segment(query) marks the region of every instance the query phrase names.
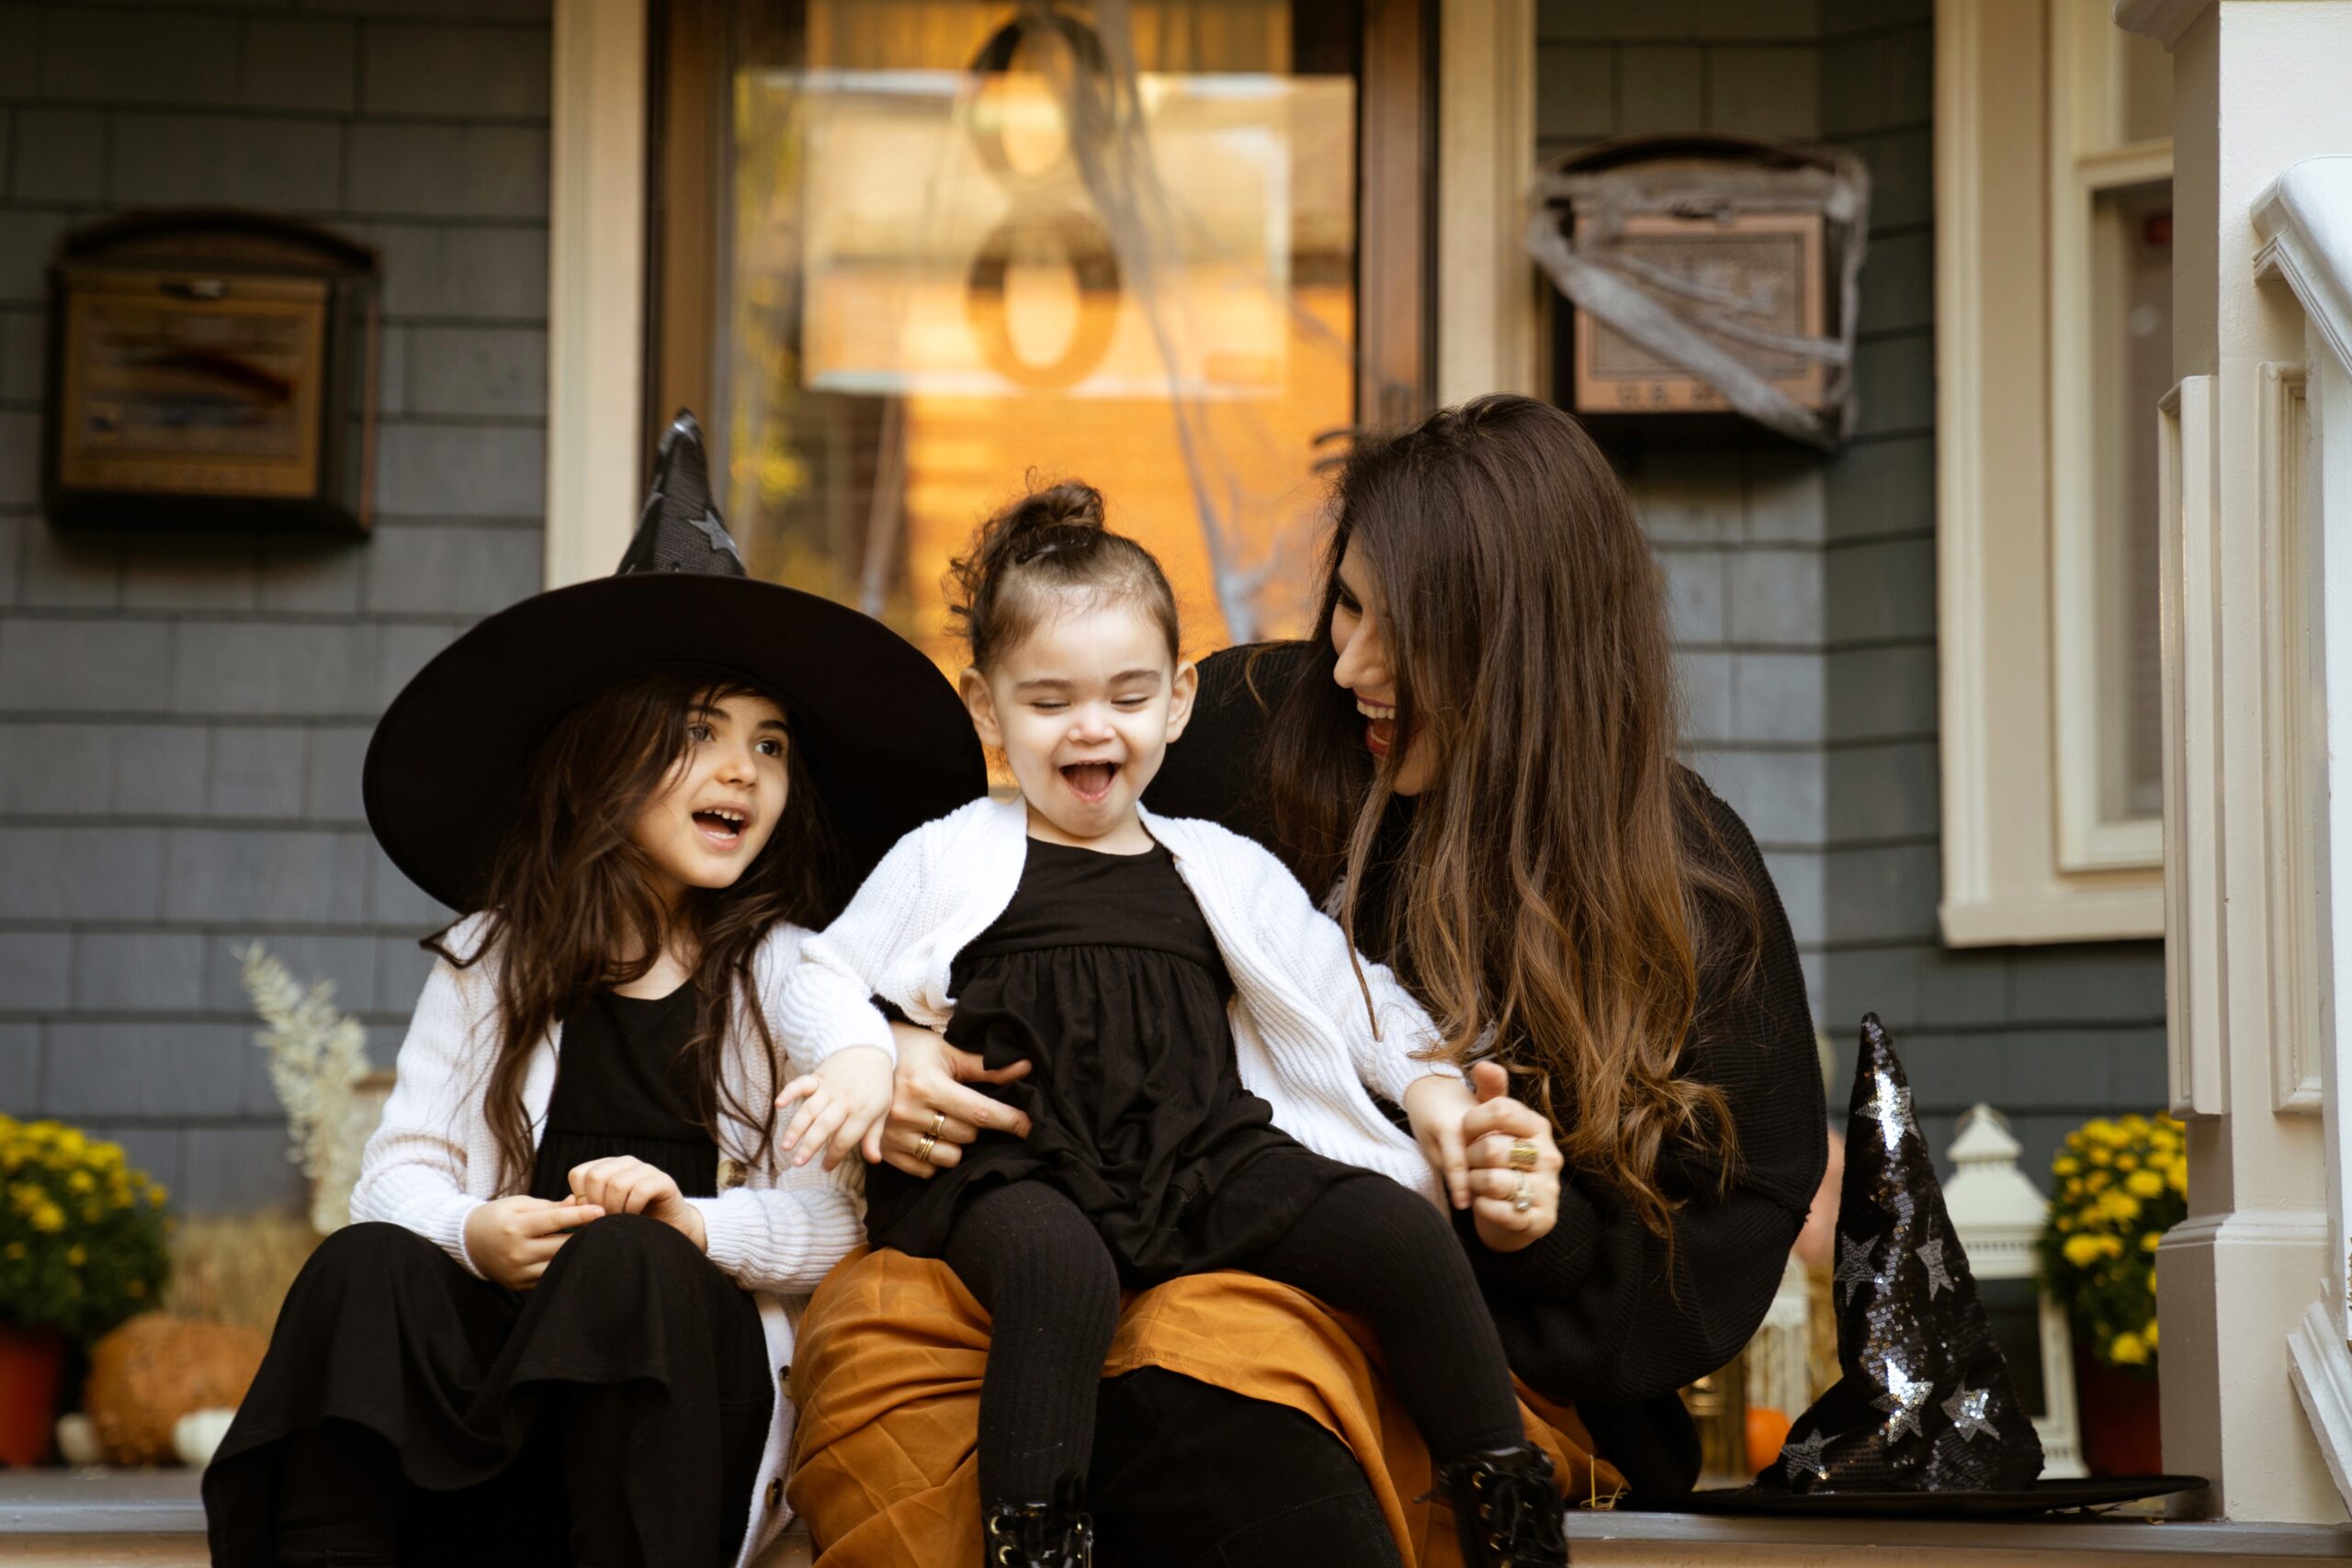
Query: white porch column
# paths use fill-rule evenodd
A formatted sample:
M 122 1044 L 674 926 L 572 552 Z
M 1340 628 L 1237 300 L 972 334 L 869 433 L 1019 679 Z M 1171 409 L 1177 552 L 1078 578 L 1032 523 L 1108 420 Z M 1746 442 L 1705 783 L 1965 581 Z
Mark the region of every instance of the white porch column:
M 2166 404 L 2164 550 L 2168 1005 L 2174 1109 L 2189 1125 L 2189 1215 L 2158 1254 L 2165 1468 L 2211 1476 L 2219 1510 L 2234 1520 L 2340 1520 L 2346 1509 L 2290 1382 L 2289 1338 L 2329 1278 L 2342 1290 L 2342 1258 L 2332 1261 L 2322 1130 L 2309 1069 L 2335 1046 L 2323 1032 L 2336 964 L 2329 942 L 2328 842 L 2347 850 L 2322 815 L 2328 716 L 2318 705 L 2320 618 L 2352 617 L 2352 601 L 2314 592 L 2322 558 L 2299 437 L 2318 367 L 2308 366 L 2303 312 L 2290 291 L 2259 276 L 2255 211 L 2271 183 L 2300 159 L 2352 150 L 2352 5 L 2336 0 L 2119 0 L 2118 22 L 2166 42 L 2175 59 L 2175 368 L 2182 383 Z M 2352 514 L 2327 520 L 2326 567 L 2352 539 Z M 2346 694 L 2333 694 L 2326 706 L 2352 715 Z

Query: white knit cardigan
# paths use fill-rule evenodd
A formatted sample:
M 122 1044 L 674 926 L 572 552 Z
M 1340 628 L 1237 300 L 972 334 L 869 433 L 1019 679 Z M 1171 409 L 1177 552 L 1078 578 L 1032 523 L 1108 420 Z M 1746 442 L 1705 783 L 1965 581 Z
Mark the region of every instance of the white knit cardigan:
M 379 1128 L 368 1142 L 350 1205 L 354 1220 L 395 1223 L 436 1243 L 462 1266 L 479 1275 L 463 1242 L 466 1220 L 481 1202 L 517 1190 L 516 1182 L 499 1183 L 499 1150 L 485 1111 L 485 1087 L 495 1058 L 498 957 L 494 951 L 464 969 L 440 959 L 429 976 L 396 1062 L 396 1081 Z M 714 1198 L 690 1200 L 703 1215 L 710 1259 L 755 1295 L 770 1364 L 777 1370 L 774 1412 L 737 1564 L 747 1565 L 790 1517 L 782 1499 L 795 1412 L 785 1387 L 799 1311 L 828 1270 L 864 1238 L 852 1161 L 827 1175 L 817 1161 L 797 1168 L 771 1157 L 752 1163 L 759 1130 L 726 1115 L 718 1134 L 719 1152 L 740 1176 L 740 1183 Z M 807 931 L 779 924 L 753 955 L 753 976 L 763 1007 L 775 1017 L 774 1000 L 798 962 Z M 561 1043 L 560 1024 L 531 1053 L 521 1092 L 535 1144 L 543 1134 Z M 740 1036 L 727 1058 L 728 1088 L 741 1104 L 758 1110 L 771 1103 L 777 1089 L 762 1051 Z M 455 953 L 474 953 L 483 940 L 486 920 L 475 915 L 455 927 L 448 944 Z
M 1452 1065 L 1415 1059 L 1438 1038 L 1429 1016 L 1385 968 L 1366 959 L 1361 966 L 1379 1022 L 1376 1036 L 1344 934 L 1273 855 L 1253 841 L 1206 820 L 1162 818 L 1145 812 L 1146 829 L 1167 849 L 1199 905 L 1236 987 L 1228 1010 L 1243 1084 L 1272 1105 L 1274 1124 L 1327 1156 L 1382 1172 L 1443 1205 L 1442 1184 L 1415 1142 L 1379 1111 L 1365 1088 L 1400 1103 L 1407 1087 L 1427 1075 L 1461 1076 Z M 1029 843 L 1023 801 L 979 799 L 901 838 L 831 926 L 802 945 L 803 963 L 787 980 L 778 1018 L 797 1071 L 848 1046 L 871 1045 L 895 1055 L 888 1029 L 869 998 L 884 997 L 921 1025 L 943 1028 L 956 1005 L 948 991 L 952 961 L 1008 908 L 1021 877 Z

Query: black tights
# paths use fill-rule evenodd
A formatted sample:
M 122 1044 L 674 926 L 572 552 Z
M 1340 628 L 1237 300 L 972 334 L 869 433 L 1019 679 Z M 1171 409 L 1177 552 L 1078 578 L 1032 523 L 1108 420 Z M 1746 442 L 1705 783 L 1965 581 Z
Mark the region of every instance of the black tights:
M 989 1189 L 970 1198 L 958 1214 L 944 1258 L 992 1315 L 991 1343 L 979 1410 L 978 1483 L 983 1506 L 1046 1501 L 1060 1476 L 1084 1472 L 1094 1432 L 1097 1387 L 1118 1315 L 1120 1280 L 1112 1256 L 1083 1213 L 1065 1194 L 1041 1182 L 1020 1182 Z M 1468 1264 L 1445 1218 L 1428 1202 L 1393 1181 L 1367 1174 L 1326 1188 L 1280 1239 L 1244 1265 L 1253 1273 L 1306 1291 L 1331 1306 L 1368 1316 L 1385 1348 L 1390 1380 L 1440 1463 L 1467 1451 L 1514 1444 L 1522 1432 L 1504 1353 Z

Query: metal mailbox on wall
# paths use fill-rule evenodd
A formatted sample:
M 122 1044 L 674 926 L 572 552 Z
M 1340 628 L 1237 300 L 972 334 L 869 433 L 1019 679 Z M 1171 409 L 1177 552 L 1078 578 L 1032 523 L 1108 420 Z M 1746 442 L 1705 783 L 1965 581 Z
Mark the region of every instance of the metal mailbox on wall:
M 55 525 L 362 531 L 369 527 L 377 344 L 377 260 L 373 250 L 309 224 L 253 213 L 202 209 L 130 213 L 74 229 L 60 239 L 50 270 L 49 346 L 43 448 L 43 506 Z
M 1527 246 L 1566 298 L 1555 349 L 1556 400 L 1605 428 L 1614 423 L 1624 432 L 1721 435 L 1726 423 L 1743 420 L 1806 444 L 1833 448 L 1849 427 L 1852 340 L 1868 201 L 1868 174 L 1849 153 L 1742 137 L 1687 136 L 1618 138 L 1553 161 L 1537 182 Z

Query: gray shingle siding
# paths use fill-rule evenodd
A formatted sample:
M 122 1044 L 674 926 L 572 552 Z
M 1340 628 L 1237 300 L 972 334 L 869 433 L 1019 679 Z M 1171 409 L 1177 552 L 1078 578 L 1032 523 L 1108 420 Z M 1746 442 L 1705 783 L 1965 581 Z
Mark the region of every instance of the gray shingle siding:
M 1768 5 L 1677 0 L 1548 0 L 1539 8 L 1538 136 L 1546 157 L 1610 133 L 1703 128 L 1817 139 L 1853 149 L 1871 167 L 1874 193 L 1858 336 L 1859 434 L 1837 457 L 1707 450 L 1650 451 L 1630 460 L 1626 476 L 1665 570 L 1680 660 L 1690 758 L 1745 815 L 1763 844 L 1802 947 L 1817 1020 L 1849 1066 L 1860 1015 L 1876 1010 L 1895 1032 L 1935 1144 L 1948 1142 L 1958 1112 L 1982 1099 L 2008 1112 L 2039 1174 L 2064 1132 L 2089 1114 L 2163 1103 L 2163 953 L 2155 942 L 1959 952 L 1942 947 L 1935 912 L 1940 890 L 1936 648 L 1931 19 L 1928 0 L 1784 0 Z
M 373 717 L 407 676 L 473 618 L 535 590 L 539 573 L 544 451 L 548 6 L 546 0 L 220 0 L 174 8 L 97 3 L 0 6 L 0 1110 L 71 1117 L 119 1139 L 196 1212 L 298 1201 L 300 1193 L 231 948 L 258 939 L 304 978 L 329 978 L 368 1027 L 371 1055 L 389 1063 L 426 966 L 413 943 L 441 915 L 375 849 L 360 816 L 357 772 Z M 297 211 L 379 248 L 384 266 L 377 534 L 368 542 L 226 534 L 185 537 L 55 534 L 39 515 L 36 487 L 44 263 L 60 230 L 111 209 L 204 200 Z

